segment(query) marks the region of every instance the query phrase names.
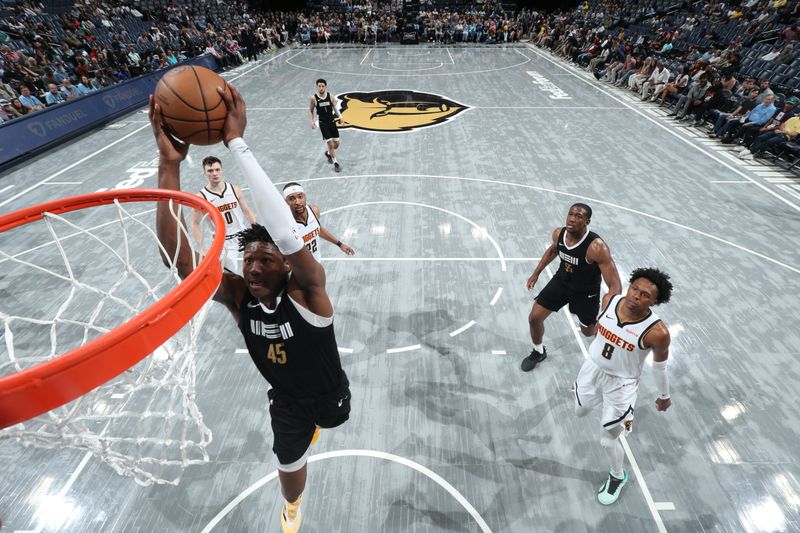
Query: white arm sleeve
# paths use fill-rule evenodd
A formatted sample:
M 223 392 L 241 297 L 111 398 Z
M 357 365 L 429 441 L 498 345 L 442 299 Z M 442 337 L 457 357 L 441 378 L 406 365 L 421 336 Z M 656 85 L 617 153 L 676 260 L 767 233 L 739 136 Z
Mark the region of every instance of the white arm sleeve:
M 295 228 L 295 221 L 284 199 L 255 158 L 242 138 L 236 138 L 228 142 L 228 147 L 239 167 L 251 192 L 255 212 L 258 220 L 264 224 L 282 254 L 291 255 L 302 249 L 304 245 Z
M 669 387 L 669 380 L 667 370 L 667 360 L 659 362 L 653 362 L 652 368 L 654 380 L 658 391 L 658 395 L 659 399 L 666 399 L 670 398 Z

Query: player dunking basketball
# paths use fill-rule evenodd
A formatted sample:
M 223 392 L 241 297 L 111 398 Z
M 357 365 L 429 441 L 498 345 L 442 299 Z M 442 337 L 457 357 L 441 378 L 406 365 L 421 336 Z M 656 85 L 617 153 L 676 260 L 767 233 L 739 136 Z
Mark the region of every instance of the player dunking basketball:
M 309 116 L 312 129 L 316 128 L 314 116 L 315 110 L 319 120 L 319 128 L 327 148 L 324 153 L 329 163 L 333 163 L 335 172 L 341 172 L 341 167 L 336 157 L 336 151 L 340 145 L 339 131 L 336 125 L 336 117 L 344 124 L 338 109 L 338 99 L 332 94 L 327 91 L 327 81 L 319 78 L 316 82 L 317 91 L 310 99 Z
M 330 231 L 321 226 L 319 208 L 315 205 L 307 205 L 307 197 L 301 185 L 293 182 L 285 185 L 283 191 L 284 197 L 291 210 L 297 225 L 297 230 L 301 238 L 317 260 L 321 261 L 321 254 L 318 244 L 319 237 L 334 244 L 342 251 L 348 255 L 355 255 L 355 251 L 351 247 L 337 239 Z
M 318 427 L 331 428 L 342 424 L 349 418 L 350 406 L 349 382 L 340 362 L 333 325 L 333 308 L 325 288 L 325 270 L 305 246 L 295 230 L 295 222 L 285 201 L 258 163 L 242 138 L 246 124 L 246 109 L 241 95 L 230 85 L 228 94 L 219 91 L 228 106 L 223 138 L 240 168 L 251 191 L 257 215 L 264 226 L 254 225 L 240 234 L 239 243 L 244 255 L 243 276 L 226 272 L 213 298 L 227 307 L 239 326 L 254 364 L 272 387 L 268 392 L 270 417 L 274 438 L 273 449 L 279 461 L 279 478 L 285 502 L 280 518 L 284 533 L 294 533 L 299 530 L 302 518 L 300 506 L 306 482 L 308 449 L 318 434 Z M 188 145 L 176 146 L 162 128 L 160 108 L 151 98 L 150 120 L 159 151 L 159 188 L 180 189 L 180 162 L 186 157 Z M 156 220 L 158 237 L 168 256 L 174 257 L 177 249 L 177 270 L 183 278 L 191 273 L 194 258 L 185 240 L 178 241 L 177 223 L 168 203 L 159 201 Z
M 600 504 L 609 505 L 616 502 L 629 477 L 623 468 L 624 450 L 619 438 L 623 431 L 631 431 L 634 417 L 634 409 L 643 364 L 651 349 L 653 354 L 653 374 L 658 394 L 655 404 L 657 411 L 666 411 L 671 405 L 667 367 L 669 353 L 670 335 L 666 326 L 650 307 L 670 301 L 672 286 L 668 275 L 654 268 L 640 268 L 632 273 L 626 296 L 607 294 L 604 300 L 604 308 L 599 318 L 596 336 L 589 348 L 588 357 L 582 365 L 575 384 L 575 413 L 581 418 L 597 407 L 601 408 L 602 437 L 600 442 L 607 454 L 610 465 L 609 477 L 597 492 Z
M 521 369 L 526 372 L 532 370 L 548 356 L 543 345 L 544 322 L 548 316 L 568 304 L 570 312 L 578 316 L 582 333 L 586 336 L 594 336 L 600 302 L 601 275 L 609 289 L 609 294 L 613 295 L 621 293 L 621 282 L 609 248 L 597 234 L 587 229 L 593 212 L 587 204 L 577 203 L 570 206 L 565 227 L 555 229 L 552 235 L 552 242 L 543 255 L 527 283 L 528 291 L 533 288 L 544 268 L 558 256 L 561 261 L 559 269 L 542 291 L 537 295 L 528 319 L 533 348 L 530 354 L 522 360 Z
M 213 156 L 208 156 L 202 160 L 203 173 L 208 181 L 198 195 L 213 204 L 222 213 L 226 228 L 226 238 L 223 253 L 223 265 L 227 270 L 241 275 L 241 255 L 237 238 L 240 232 L 246 228 L 245 219 L 252 225 L 256 220 L 245 199 L 239 186 L 225 181 L 221 161 Z M 198 244 L 201 240 L 200 215 L 199 210 L 192 210 L 190 221 L 193 237 Z

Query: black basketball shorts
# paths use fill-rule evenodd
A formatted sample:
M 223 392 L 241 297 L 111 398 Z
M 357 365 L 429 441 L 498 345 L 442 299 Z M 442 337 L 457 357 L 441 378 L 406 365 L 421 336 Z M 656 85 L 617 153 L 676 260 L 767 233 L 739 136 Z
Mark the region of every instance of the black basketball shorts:
M 557 278 L 553 278 L 535 298 L 536 302 L 543 307 L 555 313 L 568 303 L 570 313 L 575 314 L 583 326 L 591 326 L 596 324 L 600 308 L 600 285 L 594 290 L 588 291 L 571 289 L 567 283 Z
M 268 391 L 270 406 L 271 425 L 274 437 L 273 450 L 281 465 L 289 465 L 298 461 L 307 451 L 317 426 L 324 428 L 333 428 L 341 425 L 349 419 L 351 397 L 347 378 L 343 377 L 342 383 L 337 390 L 327 395 L 305 400 L 294 399 L 274 389 Z
M 332 140 L 339 140 L 339 132 L 337 127 L 335 123 L 319 122 L 319 128 L 325 141 Z

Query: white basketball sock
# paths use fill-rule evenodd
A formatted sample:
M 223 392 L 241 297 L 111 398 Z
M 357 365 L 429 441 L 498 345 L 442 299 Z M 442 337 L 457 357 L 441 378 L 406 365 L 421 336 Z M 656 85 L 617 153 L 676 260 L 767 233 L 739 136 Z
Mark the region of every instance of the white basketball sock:
M 603 436 L 601 439 L 601 443 L 606 453 L 609 460 L 611 475 L 618 479 L 622 479 L 624 475 L 623 467 L 624 457 L 624 450 L 617 434 L 616 437 L 613 432 L 605 431 Z

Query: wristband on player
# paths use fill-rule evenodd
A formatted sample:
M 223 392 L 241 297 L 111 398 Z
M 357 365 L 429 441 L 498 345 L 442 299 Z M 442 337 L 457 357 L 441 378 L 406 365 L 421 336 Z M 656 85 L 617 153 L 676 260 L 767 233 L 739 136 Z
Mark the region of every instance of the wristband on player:
M 336 245 L 337 247 L 341 247 L 343 243 L 339 240 L 337 240 Z
M 657 390 L 659 399 L 665 400 L 670 398 L 669 387 L 669 380 L 667 372 L 667 360 L 653 363 L 653 375 Z

